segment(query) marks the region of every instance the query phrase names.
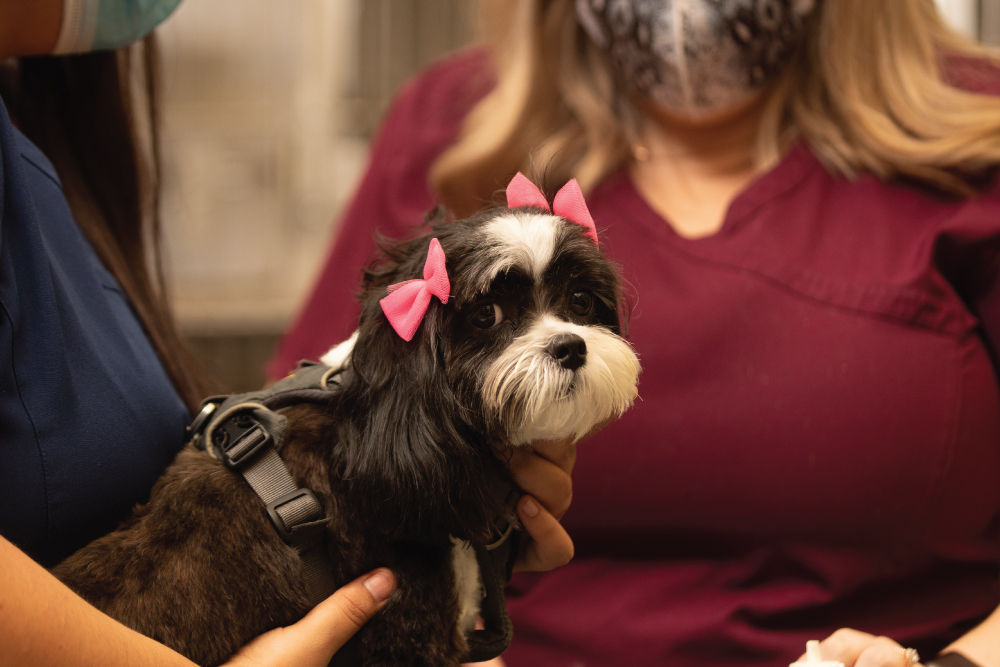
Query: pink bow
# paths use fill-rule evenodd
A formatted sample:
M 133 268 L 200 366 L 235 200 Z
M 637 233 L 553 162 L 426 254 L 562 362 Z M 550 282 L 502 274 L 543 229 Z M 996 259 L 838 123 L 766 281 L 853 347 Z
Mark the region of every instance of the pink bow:
M 507 204 L 509 208 L 531 206 L 552 212 L 566 219 L 581 225 L 586 229 L 585 234 L 592 239 L 594 245 L 598 247 L 598 239 L 595 224 L 587 206 L 581 190 L 576 179 L 571 179 L 556 193 L 551 210 L 544 195 L 539 188 L 519 171 L 512 179 L 506 189 Z
M 450 285 L 446 270 L 446 258 L 438 238 L 433 238 L 430 242 L 423 272 L 423 279 L 413 279 L 388 286 L 389 294 L 380 300 L 381 307 L 393 328 L 401 338 L 408 341 L 412 339 L 426 312 L 432 296 L 436 296 L 445 305 L 449 297 Z

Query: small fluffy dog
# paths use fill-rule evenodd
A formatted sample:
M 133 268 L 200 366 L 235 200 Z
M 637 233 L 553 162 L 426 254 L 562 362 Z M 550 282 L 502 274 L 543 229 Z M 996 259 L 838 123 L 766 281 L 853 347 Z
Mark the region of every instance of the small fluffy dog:
M 276 421 L 263 437 L 278 452 L 293 480 L 322 506 L 321 547 L 333 585 L 341 585 L 378 566 L 389 566 L 399 582 L 387 605 L 334 660 L 337 664 L 392 665 L 457 665 L 468 656 L 478 616 L 496 626 L 497 591 L 486 585 L 488 552 L 513 519 L 504 491 L 512 483 L 504 461 L 512 449 L 539 439 L 581 437 L 598 424 L 627 410 L 636 396 L 639 361 L 621 335 L 619 276 L 598 249 L 596 230 L 574 180 L 557 194 L 551 212 L 543 194 L 519 174 L 508 188 L 508 205 L 460 221 L 434 221 L 431 235 L 387 246 L 384 259 L 366 272 L 358 333 L 323 358 L 332 368 L 302 400 L 248 400 L 228 410 L 250 424 Z M 201 448 L 188 444 L 153 488 L 151 496 L 119 529 L 81 549 L 54 569 L 56 575 L 99 609 L 203 664 L 221 663 L 258 633 L 299 620 L 315 597 L 299 550 L 275 529 L 273 506 L 219 460 L 229 457 L 222 418 L 212 417 L 218 425 Z M 504 582 L 511 560 L 502 564 Z

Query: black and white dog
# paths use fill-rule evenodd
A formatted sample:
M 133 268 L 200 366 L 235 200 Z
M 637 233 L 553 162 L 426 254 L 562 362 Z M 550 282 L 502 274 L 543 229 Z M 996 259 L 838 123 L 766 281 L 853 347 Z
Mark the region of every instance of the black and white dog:
M 334 584 L 341 585 L 379 565 L 393 569 L 399 584 L 385 607 L 334 662 L 371 665 L 457 665 L 467 656 L 477 617 L 484 615 L 484 550 L 511 521 L 511 509 L 497 489 L 511 481 L 503 460 L 513 449 L 539 439 L 582 437 L 598 424 L 625 412 L 636 396 L 639 361 L 621 334 L 621 296 L 617 271 L 599 252 L 595 228 L 574 180 L 557 195 L 551 211 L 543 195 L 520 174 L 508 187 L 508 205 L 462 220 L 433 222 L 431 235 L 385 247 L 385 257 L 365 273 L 362 314 L 356 335 L 323 357 L 336 377 L 310 400 L 276 407 L 282 423 L 274 441 L 295 484 L 312 491 L 323 510 L 323 545 Z M 63 581 L 105 612 L 204 664 L 220 663 L 260 632 L 298 620 L 310 607 L 310 595 L 302 558 L 277 532 L 258 493 L 220 462 L 219 438 L 212 436 L 206 450 L 186 446 L 154 487 L 150 501 L 114 532 L 81 549 L 53 570 Z

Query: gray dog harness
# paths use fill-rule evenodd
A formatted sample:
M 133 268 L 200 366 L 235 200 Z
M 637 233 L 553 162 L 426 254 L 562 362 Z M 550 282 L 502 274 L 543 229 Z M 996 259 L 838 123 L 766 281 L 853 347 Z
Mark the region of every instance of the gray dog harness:
M 315 605 L 337 590 L 325 546 L 327 517 L 321 504 L 310 489 L 298 486 L 279 454 L 287 434 L 287 419 L 276 410 L 301 402 L 328 403 L 339 388 L 342 369 L 304 361 L 293 374 L 259 391 L 207 398 L 203 403 L 201 410 L 188 429 L 188 439 L 195 447 L 207 451 L 229 468 L 241 474 L 263 502 L 275 530 L 301 557 L 311 606 Z M 495 658 L 506 649 L 512 638 L 512 625 L 506 611 L 504 590 L 511 576 L 519 541 L 513 518 L 507 529 L 490 545 L 475 547 L 484 593 L 481 611 L 485 628 L 473 630 L 468 637 L 469 652 L 466 660 L 476 662 Z M 520 494 L 516 488 L 505 482 L 491 490 L 511 508 Z
M 287 419 L 275 411 L 292 404 L 305 402 L 326 403 L 331 399 L 333 390 L 339 387 L 338 375 L 340 370 L 317 364 L 303 364 L 291 375 L 259 391 L 205 399 L 199 414 L 188 428 L 189 441 L 196 447 L 207 451 L 243 477 L 264 503 L 269 519 L 281 538 L 298 552 L 303 564 L 307 590 L 313 606 L 334 592 L 337 587 L 331 575 L 325 548 L 326 516 L 322 506 L 311 490 L 298 486 L 279 454 L 287 433 Z

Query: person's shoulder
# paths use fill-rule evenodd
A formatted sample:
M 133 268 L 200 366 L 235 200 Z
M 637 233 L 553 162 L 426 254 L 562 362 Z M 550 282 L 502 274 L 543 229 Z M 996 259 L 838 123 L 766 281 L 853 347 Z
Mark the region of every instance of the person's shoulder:
M 373 160 L 405 180 L 425 183 L 428 166 L 456 137 L 466 116 L 475 105 L 493 87 L 493 78 L 486 53 L 480 49 L 468 48 L 447 55 L 431 63 L 404 84 L 397 94 L 382 120 L 373 147 Z
M 393 108 L 407 108 L 412 116 L 422 120 L 437 119 L 452 120 L 460 118 L 491 89 L 495 81 L 487 54 L 481 47 L 467 47 L 448 54 L 432 62 L 405 83 L 397 96 Z
M 900 238 L 915 238 L 938 235 L 945 229 L 970 225 L 978 228 L 1000 230 L 1000 172 L 992 170 L 971 181 L 972 191 L 964 197 L 912 178 L 883 179 L 870 172 L 846 176 L 829 167 L 804 141 L 782 163 L 784 179 L 779 179 L 786 191 L 781 199 L 785 205 L 806 212 L 821 208 L 824 213 L 815 219 L 826 224 L 836 219 L 838 228 L 871 229 L 875 226 Z M 795 188 L 787 185 L 796 182 Z
M 451 87 L 457 85 L 464 86 L 469 83 L 492 84 L 493 80 L 489 57 L 484 48 L 475 45 L 471 45 L 448 53 L 434 60 L 420 71 L 411 81 L 411 85 L 436 88 L 440 86 Z
M 971 239 L 990 237 L 996 239 L 1000 233 L 1000 171 L 994 169 L 969 183 L 973 189 L 968 195 L 957 195 L 919 183 L 901 182 L 877 185 L 883 199 L 879 204 L 879 209 L 893 212 L 896 223 L 905 229 L 919 230 L 934 237 L 944 234 L 954 234 Z

